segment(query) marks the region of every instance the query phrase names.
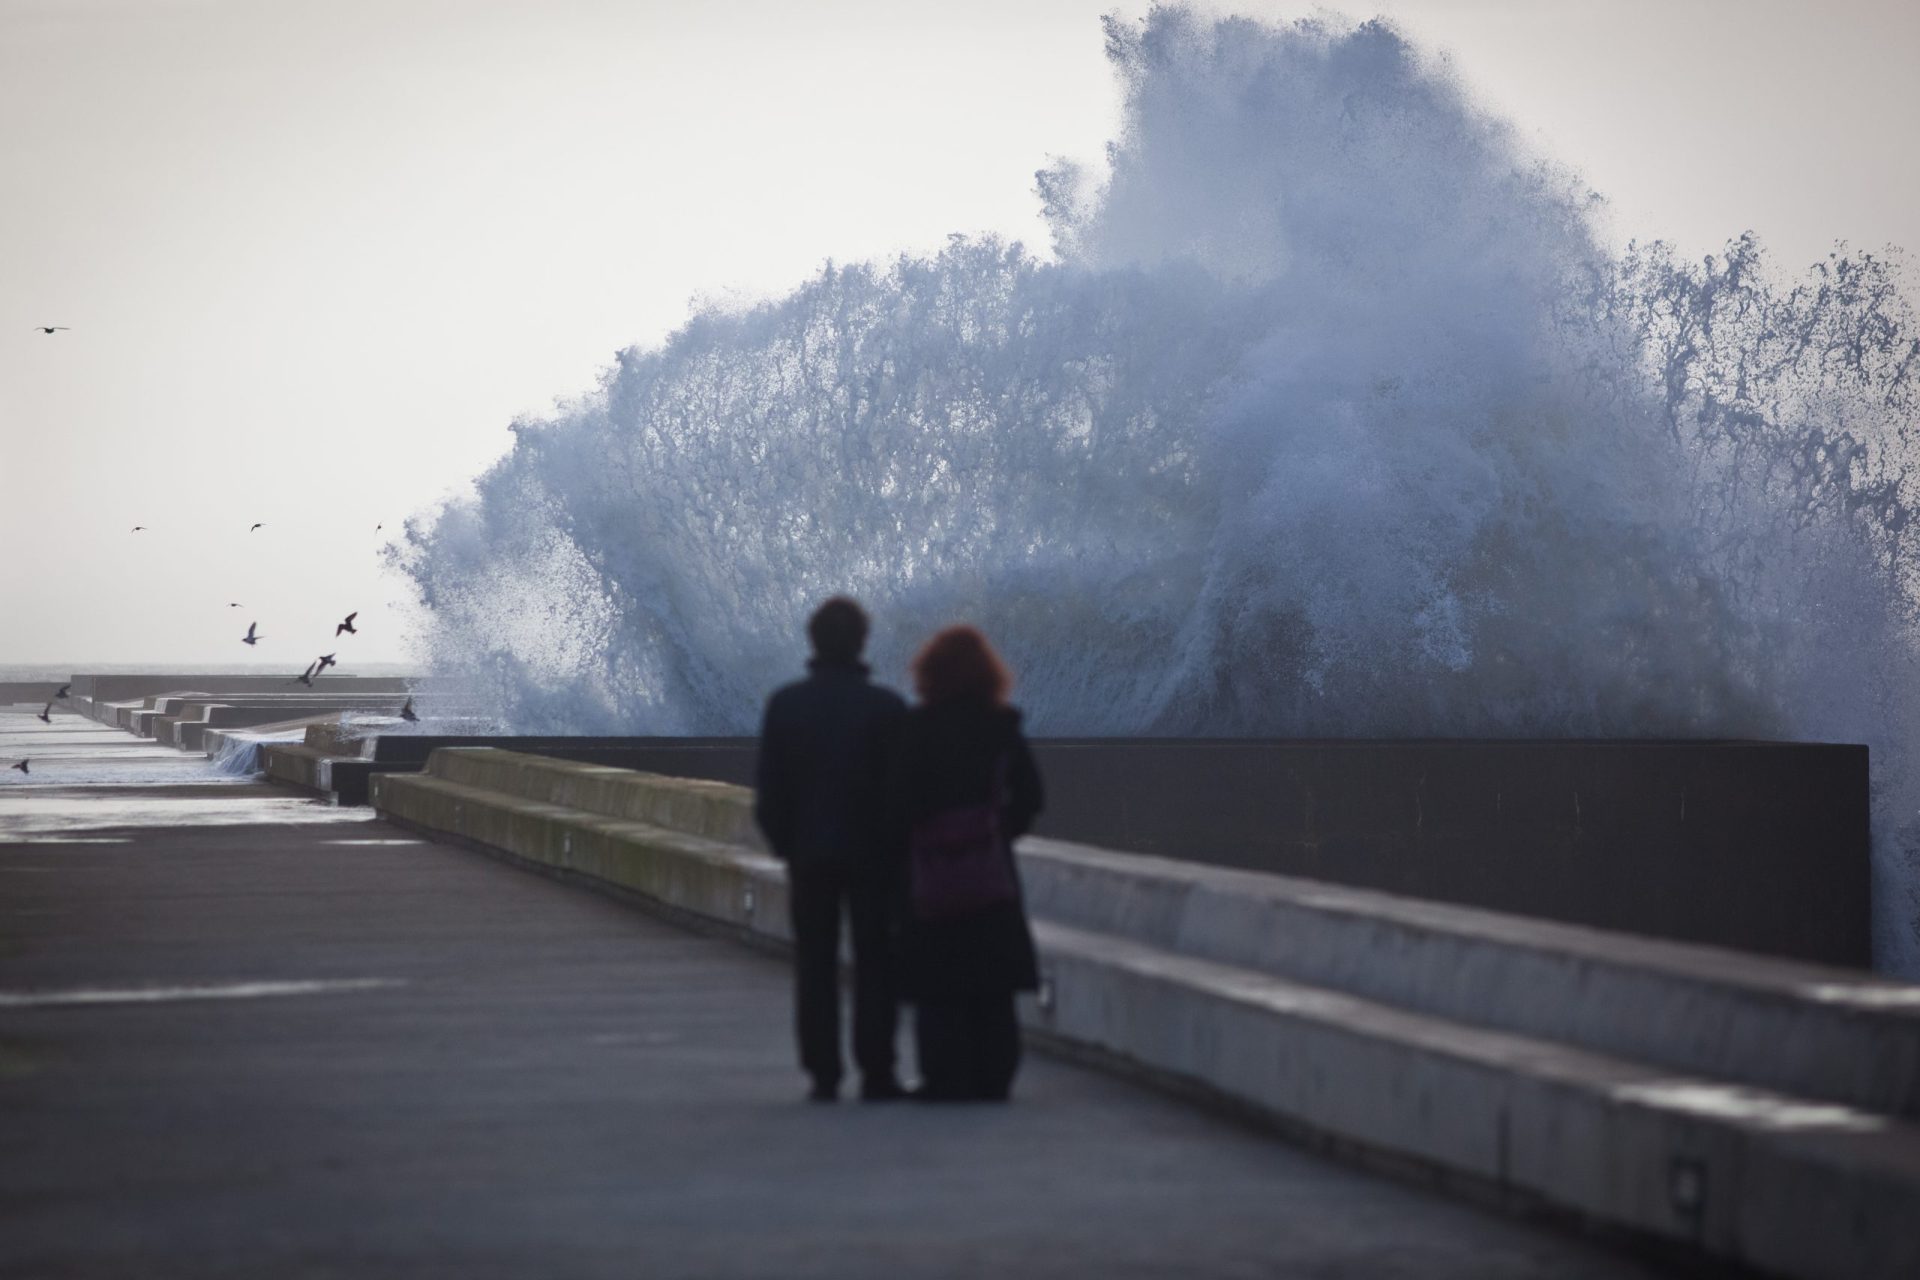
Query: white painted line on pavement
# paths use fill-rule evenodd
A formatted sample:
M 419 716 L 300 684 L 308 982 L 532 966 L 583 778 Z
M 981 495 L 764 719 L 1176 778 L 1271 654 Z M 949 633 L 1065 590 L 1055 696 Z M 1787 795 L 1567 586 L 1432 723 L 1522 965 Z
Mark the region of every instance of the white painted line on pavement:
M 314 994 L 405 985 L 401 979 L 374 979 L 295 981 L 274 981 L 197 986 L 113 989 L 106 988 L 53 991 L 0 993 L 0 1008 L 50 1007 L 193 1000 L 237 999 Z

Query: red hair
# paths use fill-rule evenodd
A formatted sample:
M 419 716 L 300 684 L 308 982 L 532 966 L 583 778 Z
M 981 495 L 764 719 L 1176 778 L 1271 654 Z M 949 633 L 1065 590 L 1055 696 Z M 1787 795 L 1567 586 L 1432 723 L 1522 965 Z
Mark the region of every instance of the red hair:
M 969 625 L 953 625 L 938 631 L 919 652 L 911 664 L 915 690 L 923 702 L 929 705 L 959 700 L 978 699 L 996 704 L 1003 703 L 1014 682 L 1011 673 L 980 631 Z

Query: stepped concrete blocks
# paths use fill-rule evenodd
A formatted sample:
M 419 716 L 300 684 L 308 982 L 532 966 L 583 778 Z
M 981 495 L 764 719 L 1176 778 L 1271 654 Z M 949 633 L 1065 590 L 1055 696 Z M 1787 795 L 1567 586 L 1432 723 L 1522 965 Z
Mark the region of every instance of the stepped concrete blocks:
M 1575 1043 L 1607 1052 L 1920 1119 L 1920 988 L 1850 971 L 1623 935 L 1303 880 L 1030 840 L 1022 842 L 1022 875 L 1032 910 L 1053 920 L 1481 1024 Z
M 1920 1133 L 1893 1115 L 1611 1053 L 1497 1025 L 1500 1016 L 1556 1026 L 1631 1018 L 1612 1001 L 1652 1000 L 1655 1018 L 1707 1026 L 1723 1060 L 1783 1035 L 1805 1036 L 1847 1056 L 1869 1053 L 1887 1035 L 1896 1064 L 1870 1087 L 1903 1098 L 1898 1039 L 1918 990 L 1855 973 L 1633 939 L 1300 882 L 1033 841 L 1023 853 L 1050 999 L 1022 1010 L 1046 1034 L 1228 1096 L 1321 1138 L 1493 1188 L 1504 1196 L 1698 1247 L 1706 1255 L 1789 1274 L 1825 1277 L 1920 1275 Z M 666 905 L 766 937 L 785 936 L 784 869 L 765 856 L 711 836 L 751 821 L 745 790 L 483 751 L 436 751 L 425 774 L 375 777 L 375 807 L 412 826 L 448 831 L 547 865 L 629 888 Z M 1669 982 L 1680 994 L 1640 991 L 1647 982 Z M 1802 1071 L 1818 1055 L 1787 1056 Z
M 631 818 L 744 848 L 765 849 L 753 820 L 750 794 L 727 784 L 661 776 L 591 764 L 504 752 L 491 748 L 452 748 L 436 751 L 434 774 L 453 783 L 521 795 L 534 786 L 555 803 L 591 812 Z
M 1920 1178 L 1912 1140 L 1891 1140 L 1886 1117 L 1663 1072 L 1569 1048 L 1459 1026 L 1317 989 L 1158 954 L 1125 942 L 1041 925 L 1042 954 L 1055 990 L 1053 1008 L 1030 1019 L 1041 1029 L 1253 1104 L 1270 1115 L 1452 1175 L 1465 1174 L 1521 1201 L 1544 1203 L 1771 1270 L 1807 1276 L 1907 1276 L 1920 1266 L 1920 1236 L 1911 1225 Z M 1682 1177 L 1704 1189 L 1696 1203 L 1678 1194 Z
M 370 779 L 373 805 L 395 818 L 431 830 L 442 830 L 540 864 L 600 880 L 671 906 L 784 942 L 789 936 L 784 870 L 775 859 L 644 821 L 591 817 L 574 808 L 490 792 L 479 786 L 433 775 L 383 774 Z M 481 759 L 448 764 L 455 776 L 498 784 L 540 774 L 580 784 L 618 781 L 594 775 L 626 772 L 542 759 L 537 767 L 515 770 L 508 762 Z M 637 803 L 637 789 L 588 785 L 586 793 L 624 809 Z M 709 807 L 698 803 L 678 806 L 697 823 L 710 817 Z M 650 812 L 674 806 L 640 805 Z

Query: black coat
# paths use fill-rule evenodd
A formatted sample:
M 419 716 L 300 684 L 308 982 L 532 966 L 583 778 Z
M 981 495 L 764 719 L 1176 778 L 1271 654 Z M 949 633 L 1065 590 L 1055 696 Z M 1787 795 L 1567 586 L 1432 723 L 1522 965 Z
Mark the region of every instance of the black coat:
M 1020 726 L 1019 711 L 982 702 L 960 702 L 914 708 L 907 716 L 900 737 L 893 784 L 896 819 L 906 831 L 915 823 L 949 809 L 984 803 L 992 793 L 996 768 L 1003 759 L 1006 765 L 1001 826 L 1009 841 L 1027 831 L 1044 804 L 1041 780 Z M 948 999 L 1038 988 L 1037 956 L 1022 902 L 1015 901 L 952 920 L 924 921 L 906 917 L 902 947 L 905 990 L 914 999 Z
M 899 862 L 888 798 L 889 761 L 907 708 L 898 694 L 868 681 L 866 667 L 857 663 L 832 663 L 815 659 L 808 677 L 777 690 L 767 705 L 758 748 L 755 817 L 774 854 L 794 868 L 881 869 Z

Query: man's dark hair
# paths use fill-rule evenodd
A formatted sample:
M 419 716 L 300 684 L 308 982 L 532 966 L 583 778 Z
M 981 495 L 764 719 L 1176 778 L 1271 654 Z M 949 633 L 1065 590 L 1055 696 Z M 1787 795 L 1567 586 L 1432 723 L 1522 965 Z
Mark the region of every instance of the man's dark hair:
M 823 603 L 809 619 L 808 633 L 816 655 L 822 659 L 834 662 L 852 662 L 857 660 L 863 648 L 869 629 L 868 617 L 858 603 L 845 596 L 836 596 Z

